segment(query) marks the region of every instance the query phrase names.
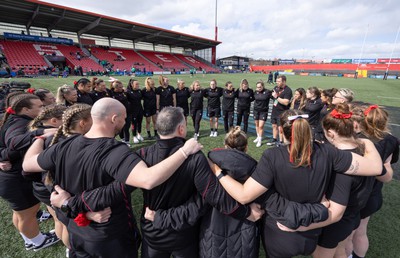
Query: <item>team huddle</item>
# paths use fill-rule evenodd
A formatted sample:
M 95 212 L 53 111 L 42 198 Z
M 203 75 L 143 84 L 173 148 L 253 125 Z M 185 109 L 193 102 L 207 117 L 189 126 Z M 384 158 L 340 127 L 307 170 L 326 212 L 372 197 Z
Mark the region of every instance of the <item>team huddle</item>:
M 382 208 L 382 183 L 391 181 L 393 174 L 392 164 L 399 159 L 399 140 L 388 132 L 388 112 L 380 106 L 354 101 L 354 93 L 348 89 L 297 88 L 294 92 L 286 83 L 287 77 L 279 75 L 274 88 L 269 91 L 261 80 L 251 89 L 246 79 L 241 80 L 239 89 L 235 90 L 232 82 L 226 82 L 225 88 L 217 87 L 217 80 L 212 80 L 208 88 L 202 88 L 199 81 L 194 81 L 189 88 L 179 79 L 176 89 L 170 85 L 167 77 L 160 76 L 157 89 L 152 78 L 145 78 L 145 87 L 141 89 L 138 81 L 132 78 L 125 88 L 122 82 L 111 77 L 109 90 L 104 80 L 81 78 L 73 87 L 66 85 L 59 87 L 56 96 L 45 88 L 34 91 L 9 93 L 4 102 L 5 111 L 0 130 L 0 196 L 7 201 L 13 212 L 13 224 L 24 239 L 24 249 L 38 251 L 62 240 L 69 257 L 139 257 L 207 257 L 259 257 L 260 242 L 269 257 L 292 257 L 298 255 L 311 255 L 315 257 L 365 257 L 368 250 L 367 226 L 370 217 Z M 225 137 L 223 147 L 204 154 L 199 139 L 204 100 L 207 100 L 206 114 L 210 119 L 210 137 L 218 137 L 218 119 L 223 116 Z M 248 152 L 248 122 L 252 110 L 257 135 L 254 142 L 260 148 L 264 137 L 264 127 L 272 102 L 271 118 L 273 138 L 266 144 L 274 147 L 266 149 L 258 163 Z M 55 230 L 41 234 L 36 216 L 40 203 L 44 203 L 54 219 Z M 132 210 L 131 193 L 140 187 L 143 194 L 142 213 L 138 224 Z M 131 145 L 156 137 L 156 142 L 135 152 L 130 149 Z M 187 141 L 187 118 L 190 114 L 193 120 L 194 136 Z M 142 137 L 142 123 L 144 117 L 147 137 Z

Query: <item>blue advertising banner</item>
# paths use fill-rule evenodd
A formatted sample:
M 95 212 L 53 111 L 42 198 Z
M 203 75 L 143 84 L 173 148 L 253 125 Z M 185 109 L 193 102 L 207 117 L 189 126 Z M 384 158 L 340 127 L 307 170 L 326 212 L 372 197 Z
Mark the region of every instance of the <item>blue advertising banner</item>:
M 296 62 L 294 60 L 290 59 L 288 60 L 279 60 L 279 64 L 293 64 Z
M 377 60 L 375 59 L 353 59 L 353 64 L 359 64 L 357 63 L 364 64 L 372 64 L 376 63 Z
M 4 36 L 4 38 L 7 39 L 17 40 L 30 41 L 42 42 L 60 44 L 73 45 L 73 40 L 64 38 L 56 38 L 46 37 L 27 35 L 18 34 L 10 33 L 6 33 L 5 31 Z

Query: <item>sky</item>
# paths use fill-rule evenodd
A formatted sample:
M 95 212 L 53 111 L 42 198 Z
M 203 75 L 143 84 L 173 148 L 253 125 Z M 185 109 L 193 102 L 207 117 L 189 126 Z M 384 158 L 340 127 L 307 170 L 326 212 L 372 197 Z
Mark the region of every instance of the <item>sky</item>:
M 216 2 L 217 2 L 218 40 L 222 42 L 217 48 L 217 59 L 233 55 L 245 56 L 255 59 L 271 59 L 275 58 L 288 59 L 313 59 L 317 60 L 339 58 L 400 58 L 400 5 L 398 0 L 270 0 L 157 0 L 136 1 L 126 0 L 102 1 L 62 0 L 46 1 L 48 2 L 123 19 L 209 39 L 214 39 Z

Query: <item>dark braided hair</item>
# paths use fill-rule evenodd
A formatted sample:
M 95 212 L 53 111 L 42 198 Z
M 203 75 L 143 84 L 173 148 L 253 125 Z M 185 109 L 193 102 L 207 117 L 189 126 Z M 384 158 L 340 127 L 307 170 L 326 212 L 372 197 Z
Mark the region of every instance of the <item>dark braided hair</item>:
M 67 108 L 66 106 L 62 105 L 53 104 L 43 108 L 39 115 L 30 122 L 29 126 L 31 131 L 37 130 L 40 126 L 43 126 L 43 122 L 48 120 L 54 118 L 61 120 L 64 112 Z

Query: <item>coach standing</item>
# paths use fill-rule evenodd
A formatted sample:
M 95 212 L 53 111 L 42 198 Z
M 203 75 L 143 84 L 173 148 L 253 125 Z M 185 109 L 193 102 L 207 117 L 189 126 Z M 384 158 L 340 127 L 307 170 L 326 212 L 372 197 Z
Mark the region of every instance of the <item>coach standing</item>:
M 280 129 L 281 125 L 279 116 L 286 110 L 290 109 L 290 101 L 292 97 L 292 91 L 290 87 L 286 85 L 286 76 L 280 74 L 276 80 L 277 86 L 275 86 L 273 90 L 272 97 L 274 98 L 272 112 L 271 116 L 271 120 L 273 132 L 273 138 L 271 142 L 267 143 L 268 146 L 274 145 L 279 146 L 283 141 L 283 136 Z M 279 142 L 278 139 L 278 132 L 279 134 Z

